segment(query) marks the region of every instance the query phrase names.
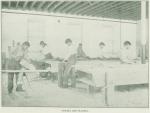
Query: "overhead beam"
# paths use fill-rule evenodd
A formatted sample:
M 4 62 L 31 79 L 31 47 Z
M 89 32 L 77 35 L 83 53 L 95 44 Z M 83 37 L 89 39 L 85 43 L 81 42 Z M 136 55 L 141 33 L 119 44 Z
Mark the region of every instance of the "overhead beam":
M 11 1 L 8 1 L 8 8 L 11 8 Z
M 117 10 L 121 10 L 119 9 L 121 8 L 128 2 L 123 2 L 125 1 L 121 2 L 117 2 L 119 3 L 115 2 L 113 2 L 115 3 L 110 6 L 107 7 L 109 8 L 107 8 L 102 11 L 96 13 L 96 14 L 99 13 L 101 14 L 102 12 L 104 14 L 109 12 L 113 12 Z
M 1 3 L 1 8 L 4 8 L 4 4 L 6 3 L 2 2 Z
M 134 17 L 134 13 L 131 14 L 131 12 L 129 16 L 129 13 L 127 17 L 127 14 L 123 14 L 123 12 L 120 13 L 120 14 L 116 12 L 111 12 L 111 14 L 106 15 L 106 14 L 102 17 L 108 18 L 109 17 L 117 19 L 125 19 L 126 20 L 127 19 L 132 20 L 136 20 L 132 17 Z M 125 17 L 125 15 L 126 15 L 126 16 Z
M 59 1 L 51 10 L 51 12 L 55 12 L 53 11 L 60 6 L 62 6 L 60 5 L 64 2 Z
M 55 5 L 58 4 L 59 1 L 54 1 L 52 5 L 48 8 L 48 12 L 51 12 L 52 9 L 55 8 Z
M 80 14 L 81 12 L 86 10 L 92 7 L 95 7 L 96 6 L 98 2 L 97 1 L 93 1 L 95 2 L 91 5 L 90 4 L 85 7 L 82 8 L 75 12 L 75 14 Z
M 127 10 L 121 10 L 121 14 L 118 13 L 117 10 L 113 12 L 112 11 L 110 15 L 113 16 L 111 15 L 116 16 L 118 15 L 118 18 L 120 15 L 122 19 L 122 15 L 124 15 L 126 17 L 130 15 L 135 16 L 133 15 L 137 12 L 135 11 L 137 8 L 137 11 L 139 6 L 137 4 L 135 8 L 134 6 L 135 9 L 131 11 L 132 10 L 128 8 Z M 132 19 L 132 18 L 131 17 L 131 19 Z
M 67 7 L 74 3 L 73 1 L 65 1 L 65 4 L 58 9 L 58 12 L 60 12 L 66 8 Z
M 55 6 L 54 12 L 58 11 L 56 12 L 58 12 L 60 8 L 66 4 L 66 2 L 64 0 L 61 4 L 56 7 Z
M 42 6 L 46 3 L 46 1 L 42 1 L 42 3 L 36 8 L 39 10 L 41 10 Z
M 111 13 L 116 11 L 117 9 L 117 11 L 120 10 L 121 7 L 124 7 L 122 6 L 126 4 L 122 2 L 118 2 L 118 5 L 117 3 L 110 6 L 109 7 L 111 8 L 104 9 L 104 10 L 99 12 L 99 11 L 96 13 L 92 15 L 98 15 L 99 16 L 100 15 L 105 16 L 105 14 L 109 13 L 107 12 Z
M 124 3 L 121 7 L 121 4 L 117 4 L 119 5 L 116 5 L 112 7 L 111 8 L 111 9 L 106 10 L 98 14 L 96 14 L 94 15 L 105 17 L 108 13 L 110 15 L 115 15 L 115 16 L 119 14 L 118 12 L 120 9 L 121 8 L 125 5 Z M 116 14 L 114 14 L 114 13 L 115 13 Z
M 138 18 L 138 16 L 137 13 L 138 11 L 133 10 L 133 11 L 130 11 L 129 13 L 126 13 L 123 15 L 125 19 L 125 17 L 135 17 L 135 18 Z M 138 9 L 137 9 L 138 10 Z M 122 17 L 123 18 L 123 17 Z
M 134 15 L 138 13 L 138 8 L 140 7 L 136 6 L 135 9 L 129 9 L 125 11 L 129 13 L 122 12 L 124 13 L 122 14 L 120 14 L 125 16 Z
M 113 1 L 111 3 L 105 4 L 102 8 L 101 7 L 99 11 L 99 7 L 95 12 L 91 13 L 92 16 L 99 14 L 101 14 L 108 10 L 110 11 L 110 9 L 116 8 L 118 5 L 118 3 L 120 4 L 122 3 L 118 2 L 117 4 L 117 2 Z
M 16 5 L 16 10 L 18 7 L 20 2 L 19 1 L 15 1 L 17 2 Z
M 30 7 L 30 9 L 33 9 L 34 5 L 38 2 L 37 1 L 33 1 Z
M 76 7 L 69 12 L 72 14 L 73 14 L 80 9 L 82 9 L 82 8 L 87 6 L 89 4 L 86 0 L 85 2 L 77 7 Z
M 97 6 L 87 9 L 86 11 L 84 11 L 81 14 L 83 14 L 83 15 L 88 15 L 95 12 L 96 9 L 97 10 L 97 8 L 101 7 L 102 9 L 106 3 L 107 5 L 108 1 L 99 2 L 97 5 Z M 110 1 L 109 2 L 110 2 Z
M 46 12 L 53 3 L 52 0 L 45 9 L 44 7 L 44 10 L 46 10 Z
M 71 4 L 71 5 L 67 7 L 63 10 L 60 12 L 64 13 L 68 12 L 70 10 L 75 7 L 82 2 L 78 1 L 77 1 Z
M 124 5 L 126 6 L 121 7 L 122 10 L 127 10 L 135 7 L 136 6 L 140 6 L 139 1 L 135 1 L 129 4 Z
M 138 20 L 140 17 L 140 8 L 138 6 L 135 10 L 131 11 L 128 13 L 122 15 L 122 18 L 127 18 L 125 17 L 131 18 L 135 20 Z
M 127 11 L 121 12 L 121 16 L 117 10 L 113 12 L 108 12 L 107 14 L 103 15 L 96 16 L 98 15 L 92 16 L 94 17 L 100 17 L 109 18 L 118 19 L 131 20 L 135 21 L 139 19 L 138 11 L 139 13 L 138 9 L 139 10 L 138 8 L 137 11 L 133 10 L 135 11 L 131 11 L 128 13 L 125 12 Z
M 1 4 L 2 8 L 7 8 L 9 3 L 5 1 L 4 1 L 1 3 L 2 5 Z
M 28 1 L 25 1 L 24 6 L 23 4 L 23 9 L 25 9 L 27 7 Z
M 98 16 L 104 16 L 107 15 L 107 13 L 112 14 L 112 12 L 117 12 L 118 13 L 117 10 L 119 10 L 119 9 L 122 11 L 123 10 L 125 12 L 125 10 L 127 10 L 127 8 L 131 8 L 131 7 L 134 7 L 136 4 L 134 4 L 134 6 L 129 5 L 131 4 L 132 1 L 130 1 L 123 4 L 119 4 L 120 5 L 114 6 L 114 8 L 108 9 L 109 10 L 104 11 L 99 14 L 94 14 Z M 123 9 L 123 8 L 125 8 Z M 111 12 L 111 13 L 110 13 Z M 102 13 L 102 14 L 101 14 Z

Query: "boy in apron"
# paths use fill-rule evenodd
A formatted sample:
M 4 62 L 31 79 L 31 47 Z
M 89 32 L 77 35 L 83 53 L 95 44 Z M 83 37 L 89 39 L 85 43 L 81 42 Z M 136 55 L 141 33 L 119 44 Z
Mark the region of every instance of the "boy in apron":
M 135 59 L 132 53 L 133 53 L 131 49 L 131 42 L 127 41 L 126 40 L 123 44 L 124 47 L 121 52 L 121 63 L 123 63 L 130 64 L 135 63 Z
M 67 88 L 69 84 L 69 80 L 71 80 L 71 86 L 74 87 L 75 87 L 75 70 L 74 66 L 76 63 L 76 57 L 77 59 L 76 53 L 76 49 L 74 47 L 71 39 L 67 39 L 66 38 L 65 43 L 67 47 L 67 53 L 65 58 L 63 62 L 60 63 L 58 69 L 59 67 L 59 71 L 58 82 L 59 87 Z
M 21 66 L 21 61 L 24 60 L 28 61 L 26 60 L 28 60 L 27 55 L 29 46 L 30 48 L 30 43 L 26 41 L 27 42 L 24 42 L 21 46 L 17 46 L 16 48 L 11 51 L 10 50 L 8 61 L 8 69 L 11 70 L 19 70 L 23 68 L 22 64 Z M 17 80 L 17 86 L 16 91 L 24 91 L 22 87 L 23 81 L 22 82 L 23 78 L 23 73 L 15 72 L 17 73 L 11 72 L 9 72 L 8 75 L 8 93 L 12 93 L 13 89 L 14 82 L 13 84 L 14 76 L 15 73 L 16 75 L 16 80 L 17 78 L 16 82 Z

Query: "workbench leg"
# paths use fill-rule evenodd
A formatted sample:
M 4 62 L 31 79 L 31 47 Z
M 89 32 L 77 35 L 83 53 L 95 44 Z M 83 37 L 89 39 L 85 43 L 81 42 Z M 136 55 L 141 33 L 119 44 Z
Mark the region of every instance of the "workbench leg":
M 108 92 L 108 86 L 107 88 L 108 84 L 108 76 L 106 72 L 105 75 L 105 86 L 103 87 L 105 87 L 104 91 L 105 97 L 105 104 L 107 108 L 109 106 L 108 99 L 108 95 L 109 97 Z
M 63 73 L 64 75 L 65 64 L 63 63 L 59 63 L 58 68 L 58 85 L 59 87 L 63 87 Z
M 74 89 L 76 86 L 76 80 L 75 69 L 76 68 L 72 67 L 71 72 L 71 85 Z
M 109 81 L 111 80 L 110 75 L 109 77 L 107 71 L 105 74 L 105 103 L 106 107 L 113 107 L 113 106 L 115 99 L 115 94 L 114 85 L 109 86 L 111 85 L 109 84 L 110 82 Z
M 107 106 L 109 107 L 113 107 L 114 106 L 115 98 L 115 93 L 114 86 L 110 86 L 112 87 L 108 87 L 107 90 Z
M 141 59 L 142 64 L 145 64 L 146 63 L 145 58 L 146 58 L 145 53 L 145 45 L 142 45 L 142 48 Z

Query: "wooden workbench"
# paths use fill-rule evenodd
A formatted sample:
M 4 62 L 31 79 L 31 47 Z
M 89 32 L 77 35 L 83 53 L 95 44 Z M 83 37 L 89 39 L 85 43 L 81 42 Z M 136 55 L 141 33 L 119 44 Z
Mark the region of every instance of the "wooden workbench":
M 75 66 L 76 70 L 82 71 L 88 73 L 90 73 L 92 76 L 92 80 L 95 86 L 98 87 L 105 87 L 105 100 L 107 105 L 109 105 L 115 101 L 114 99 L 115 94 L 114 91 L 114 87 L 118 85 L 123 85 L 142 84 L 147 84 L 148 82 L 148 64 L 120 64 L 120 62 L 118 61 L 107 61 L 93 60 L 87 61 L 78 61 Z M 54 72 L 58 72 L 58 64 L 61 62 L 54 60 L 48 60 L 44 62 L 51 64 L 51 69 L 49 70 L 13 70 L 16 72 L 22 71 L 25 72 L 47 72 L 49 71 Z M 9 72 L 12 70 L 4 70 L 1 72 Z

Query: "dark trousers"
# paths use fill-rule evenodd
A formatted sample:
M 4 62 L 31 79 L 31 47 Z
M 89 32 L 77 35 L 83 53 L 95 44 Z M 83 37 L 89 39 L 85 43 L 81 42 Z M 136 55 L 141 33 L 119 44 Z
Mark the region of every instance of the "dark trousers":
M 16 83 L 17 85 L 18 75 L 19 73 L 8 73 L 8 92 L 11 93 L 12 93 L 14 85 L 14 75 L 16 74 Z
M 11 72 L 9 73 L 8 74 L 8 87 L 7 85 L 8 89 L 8 92 L 11 93 L 12 93 L 13 88 L 14 84 L 14 75 L 16 74 L 16 83 L 18 79 L 18 75 L 19 73 L 15 73 Z M 20 63 L 19 62 L 19 61 L 14 60 L 16 59 L 8 59 L 7 62 L 8 67 L 7 68 L 11 70 L 19 70 L 21 67 Z
M 59 67 L 58 78 L 58 86 L 61 87 L 68 87 L 69 78 L 71 81 L 71 86 L 74 87 L 76 86 L 76 79 L 75 74 L 75 70 L 74 66 L 73 68 L 71 64 L 67 63 L 60 63 L 58 69 Z

